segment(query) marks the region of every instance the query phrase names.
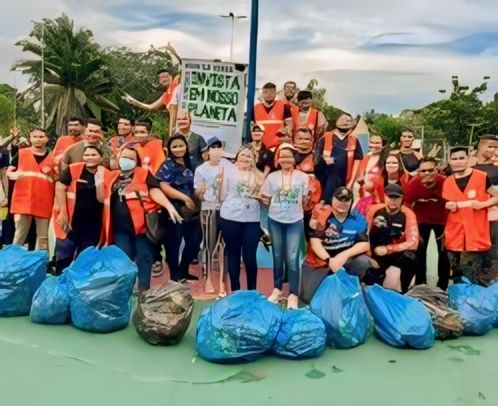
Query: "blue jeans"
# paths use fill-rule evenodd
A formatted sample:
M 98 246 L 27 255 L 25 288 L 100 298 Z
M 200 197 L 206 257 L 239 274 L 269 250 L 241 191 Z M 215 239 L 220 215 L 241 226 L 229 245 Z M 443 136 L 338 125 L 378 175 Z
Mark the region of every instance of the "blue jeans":
M 232 291 L 240 290 L 240 264 L 241 252 L 244 263 L 247 279 L 247 288 L 255 291 L 257 283 L 257 265 L 256 254 L 259 241 L 261 234 L 261 227 L 259 222 L 238 222 L 220 218 L 220 226 L 225 244 L 228 262 L 228 272 L 230 277 L 231 287 Z
M 151 269 L 154 261 L 156 250 L 156 245 L 147 238 L 145 234 L 139 235 L 132 235 L 121 233 L 115 233 L 115 240 L 114 244 L 126 253 L 129 258 L 136 263 L 138 270 L 138 287 L 142 290 L 149 289 L 150 287 Z
M 98 243 L 98 241 L 82 241 L 76 242 L 68 238 L 65 239 L 56 239 L 55 252 L 56 263 L 55 261 L 56 274 L 59 275 L 68 267 L 69 267 L 74 259 L 85 249 L 91 246 L 96 246 Z
M 289 288 L 290 294 L 298 295 L 299 291 L 300 269 L 300 246 L 304 233 L 304 227 L 302 219 L 294 223 L 281 223 L 276 221 L 269 217 L 268 219 L 269 231 L 272 242 L 273 254 L 274 288 L 282 289 L 284 277 L 284 264 L 288 274 Z

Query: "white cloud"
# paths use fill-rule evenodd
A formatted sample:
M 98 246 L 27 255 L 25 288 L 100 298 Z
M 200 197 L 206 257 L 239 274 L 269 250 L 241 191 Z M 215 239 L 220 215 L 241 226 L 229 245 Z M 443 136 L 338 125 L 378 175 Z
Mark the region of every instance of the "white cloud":
M 397 112 L 406 107 L 417 107 L 439 96 L 437 89 L 448 86 L 451 74 L 460 74 L 462 81 L 474 85 L 484 76 L 498 71 L 498 59 L 489 49 L 480 56 L 468 56 L 406 47 L 391 53 L 376 49 L 368 53 L 358 47 L 367 44 L 428 44 L 443 43 L 477 32 L 496 32 L 498 2 L 490 0 L 441 0 L 436 3 L 431 0 L 408 1 L 390 0 L 358 0 L 347 2 L 340 1 L 314 0 L 306 2 L 305 7 L 302 0 L 260 1 L 260 16 L 258 70 L 258 83 L 271 80 L 281 84 L 287 79 L 296 79 L 303 87 L 310 78 L 318 78 L 321 86 L 327 87 L 330 102 L 355 112 L 364 111 L 372 107 L 390 112 Z M 137 1 L 115 0 L 104 1 L 100 0 L 19 0 L 6 7 L 0 18 L 0 81 L 12 83 L 12 74 L 7 70 L 21 53 L 10 44 L 28 33 L 31 27 L 30 20 L 56 16 L 64 11 L 74 19 L 77 26 L 85 26 L 93 31 L 98 42 L 106 46 L 124 46 L 143 51 L 153 44 L 158 47 L 170 41 L 184 57 L 217 58 L 227 59 L 229 54 L 230 22 L 217 16 L 232 11 L 236 14 L 250 15 L 249 0 L 232 1 L 224 0 L 191 0 L 184 2 L 169 0 L 147 0 Z M 248 61 L 249 21 L 237 20 L 235 28 L 234 59 L 240 62 Z M 170 14 L 179 18 L 178 22 L 160 25 Z M 498 90 L 498 77 L 493 79 L 490 93 Z M 137 32 L 129 29 L 139 23 L 143 28 Z M 132 15 L 123 17 L 127 9 L 133 10 Z M 204 26 L 196 21 L 206 21 L 208 25 Z

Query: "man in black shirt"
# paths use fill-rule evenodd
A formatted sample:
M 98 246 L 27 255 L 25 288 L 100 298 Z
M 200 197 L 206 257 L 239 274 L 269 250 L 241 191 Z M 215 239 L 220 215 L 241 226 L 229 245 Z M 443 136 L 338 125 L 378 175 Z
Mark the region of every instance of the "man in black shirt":
M 337 119 L 335 131 L 325 133 L 316 143 L 315 158 L 315 173 L 322 186 L 324 201 L 330 201 L 335 190 L 341 186 L 345 186 L 351 189 L 354 182 L 359 165 L 364 156 L 359 142 L 352 133 L 355 123 L 352 117 L 348 114 L 344 113 Z M 332 137 L 332 141 L 330 147 L 327 144 L 328 137 Z M 354 146 L 350 145 L 354 142 Z

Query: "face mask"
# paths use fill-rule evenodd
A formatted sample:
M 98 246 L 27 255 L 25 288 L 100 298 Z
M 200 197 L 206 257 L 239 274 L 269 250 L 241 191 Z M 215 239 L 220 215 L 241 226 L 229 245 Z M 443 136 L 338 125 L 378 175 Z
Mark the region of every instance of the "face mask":
M 122 157 L 120 158 L 119 159 L 119 166 L 122 171 L 128 171 L 133 170 L 136 166 L 136 162 L 133 160 L 128 158 Z
M 348 128 L 337 128 L 339 132 L 343 133 L 343 134 L 348 132 L 350 129 Z

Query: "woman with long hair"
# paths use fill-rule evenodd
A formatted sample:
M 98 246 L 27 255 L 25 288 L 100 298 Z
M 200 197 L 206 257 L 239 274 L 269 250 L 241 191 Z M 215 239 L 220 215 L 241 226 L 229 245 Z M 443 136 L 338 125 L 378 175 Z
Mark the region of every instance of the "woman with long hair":
M 168 265 L 171 279 L 177 281 L 188 279 L 198 279 L 188 273 L 189 265 L 198 253 L 202 237 L 199 216 L 199 207 L 194 196 L 194 176 L 190 159 L 187 140 L 183 135 L 178 134 L 170 137 L 167 143 L 167 159 L 161 166 L 156 175 L 162 191 L 170 199 L 182 218 L 182 222 L 167 221 L 166 232 L 166 261 Z M 180 260 L 180 252 L 182 240 L 186 242 Z
M 300 273 L 299 251 L 304 235 L 304 226 L 303 222 L 304 208 L 309 193 L 309 178 L 307 174 L 295 168 L 295 161 L 294 154 L 296 150 L 291 144 L 283 143 L 276 149 L 275 158 L 276 165 L 279 169 L 268 176 L 261 189 L 261 199 L 264 204 L 269 205 L 268 223 L 273 249 L 274 290 L 268 299 L 272 302 L 277 303 L 282 295 L 282 288 L 284 277 L 284 268 L 287 272 L 289 283 L 289 296 L 287 302 L 287 309 L 298 309 L 298 300 Z
M 257 169 L 252 145 L 246 145 L 239 150 L 236 156 L 236 163 L 232 170 L 226 170 L 223 187 L 225 194 L 220 213 L 220 224 L 226 248 L 228 261 L 228 271 L 230 278 L 232 292 L 240 289 L 240 259 L 242 254 L 247 280 L 247 288 L 255 291 L 257 283 L 257 269 L 256 252 L 261 234 L 260 217 L 259 190 L 264 180 L 263 174 Z

